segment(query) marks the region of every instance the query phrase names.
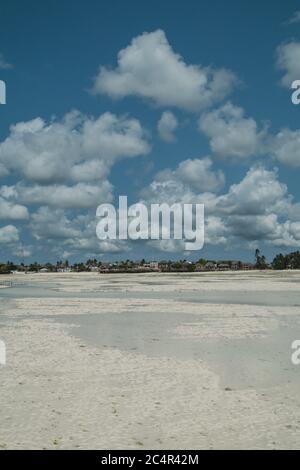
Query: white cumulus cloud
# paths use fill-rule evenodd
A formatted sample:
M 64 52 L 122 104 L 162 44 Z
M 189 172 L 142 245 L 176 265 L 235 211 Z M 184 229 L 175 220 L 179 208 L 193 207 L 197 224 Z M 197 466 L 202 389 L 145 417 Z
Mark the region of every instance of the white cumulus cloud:
M 162 140 L 166 141 L 167 142 L 175 142 L 176 138 L 174 134 L 178 126 L 178 121 L 176 117 L 173 113 L 169 111 L 166 111 L 162 113 L 161 117 L 158 122 L 157 126 L 158 132 Z
M 55 121 L 48 124 L 41 118 L 19 123 L 11 127 L 10 134 L 0 145 L 0 164 L 7 169 L 19 174 L 28 181 L 44 184 L 55 183 L 61 183 L 73 177 L 76 181 L 80 180 L 78 171 L 83 170 L 83 181 L 94 180 L 97 174 L 101 177 L 107 174 L 113 164 L 120 159 L 148 154 L 150 147 L 143 129 L 138 120 L 131 118 L 119 117 L 107 112 L 96 119 L 87 117 L 75 111 L 66 115 L 62 121 Z M 97 160 L 100 164 L 97 169 Z
M 176 169 L 158 173 L 152 182 L 142 193 L 144 200 L 149 203 L 154 202 L 166 202 L 170 204 L 180 201 L 186 203 L 202 203 L 205 207 L 205 244 L 231 246 L 246 243 L 252 243 L 256 244 L 263 242 L 278 246 L 300 247 L 300 240 L 299 203 L 294 203 L 292 196 L 288 192 L 287 186 L 279 181 L 277 169 L 269 170 L 261 166 L 252 166 L 242 180 L 230 186 L 227 192 L 220 195 L 210 192 L 202 192 L 199 187 L 198 191 L 193 182 L 182 181 L 182 173 Z
M 270 150 L 273 156 L 282 163 L 288 166 L 296 168 L 300 168 L 300 130 L 293 131 L 289 129 L 282 129 L 272 140 L 272 146 Z
M 293 81 L 300 79 L 300 42 L 292 41 L 287 43 L 281 44 L 277 49 L 277 64 L 278 68 L 282 70 L 284 74 L 281 80 L 282 85 L 286 87 L 290 88 Z
M 13 202 L 6 199 L 1 196 L 0 197 L 0 219 L 13 220 L 25 220 L 29 218 L 29 215 L 28 210 L 25 206 L 13 203 Z
M 0 230 L 0 243 L 3 244 L 9 244 L 17 242 L 19 239 L 19 232 L 17 228 L 15 226 L 11 225 L 6 225 L 8 226 L 1 227 Z
M 167 169 L 161 171 L 156 175 L 155 179 L 147 190 L 147 198 L 151 197 L 155 199 L 156 190 L 160 196 L 162 191 L 165 195 L 165 201 L 172 201 L 177 198 L 177 202 L 185 201 L 188 193 L 199 192 L 203 193 L 210 192 L 217 192 L 221 190 L 225 182 L 225 176 L 221 170 L 214 170 L 212 161 L 208 156 L 201 159 L 188 159 L 181 162 L 175 170 Z
M 130 45 L 118 52 L 118 65 L 114 70 L 102 66 L 94 81 L 93 92 L 105 94 L 118 99 L 128 96 L 136 96 L 148 99 L 157 106 L 176 107 L 189 111 L 197 111 L 221 100 L 231 92 L 236 80 L 234 74 L 228 70 L 187 64 L 179 54 L 175 53 L 162 30 L 157 30 L 153 32 L 143 34 L 133 39 Z
M 259 132 L 256 122 L 253 118 L 245 117 L 245 113 L 243 109 L 233 105 L 229 102 L 220 108 L 203 114 L 199 121 L 199 128 L 206 136 L 210 138 L 210 146 L 213 153 L 220 157 L 227 158 L 233 158 L 244 159 L 261 152 L 262 139 L 264 135 L 264 131 Z
M 25 185 L 20 183 L 10 189 L 14 192 L 14 196 L 17 200 L 29 205 L 45 205 L 57 208 L 72 209 L 79 209 L 96 208 L 100 203 L 111 202 L 113 198 L 112 191 L 112 185 L 106 180 L 98 184 L 80 183 L 70 186 L 57 184 L 49 185 Z

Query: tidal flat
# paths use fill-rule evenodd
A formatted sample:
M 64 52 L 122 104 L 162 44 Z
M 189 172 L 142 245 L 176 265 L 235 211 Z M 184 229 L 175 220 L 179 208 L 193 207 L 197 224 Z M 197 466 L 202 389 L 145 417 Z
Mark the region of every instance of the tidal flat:
M 300 367 L 292 363 L 292 342 L 300 339 L 300 271 L 266 272 L 240 272 L 177 274 L 158 273 L 132 274 L 63 273 L 2 276 L 0 281 L 12 281 L 0 290 L 0 338 L 6 345 L 6 365 L 0 365 L 0 448 L 7 449 L 294 449 L 300 448 Z

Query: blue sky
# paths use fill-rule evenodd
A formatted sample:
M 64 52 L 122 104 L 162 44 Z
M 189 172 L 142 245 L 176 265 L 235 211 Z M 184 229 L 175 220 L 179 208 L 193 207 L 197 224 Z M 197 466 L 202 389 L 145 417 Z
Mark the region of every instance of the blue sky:
M 92 255 L 102 259 L 204 257 L 252 259 L 255 247 L 259 246 L 271 258 L 275 252 L 297 250 L 300 244 L 300 191 L 298 181 L 300 162 L 299 108 L 291 103 L 291 81 L 300 78 L 300 23 L 296 14 L 299 7 L 296 1 L 257 2 L 214 1 L 148 2 L 95 1 L 23 2 L 12 1 L 1 4 L 0 59 L 0 78 L 7 84 L 7 104 L 0 107 L 0 258 L 19 261 L 24 252 L 29 261 L 63 258 L 78 260 Z M 174 201 L 205 202 L 207 209 L 207 241 L 201 253 L 185 253 L 179 244 L 150 243 L 104 244 L 97 240 L 94 228 L 97 204 L 115 200 L 119 194 L 127 194 L 130 201 L 165 202 Z M 207 79 L 203 88 L 198 84 Z M 123 59 L 117 56 L 123 50 Z

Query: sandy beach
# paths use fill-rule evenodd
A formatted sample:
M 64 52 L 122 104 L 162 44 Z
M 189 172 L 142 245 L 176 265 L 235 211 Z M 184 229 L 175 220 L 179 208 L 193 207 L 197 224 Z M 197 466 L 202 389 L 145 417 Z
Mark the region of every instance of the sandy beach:
M 2 287 L 0 294 L 0 339 L 6 343 L 7 364 L 0 367 L 1 392 L 0 397 L 0 449 L 271 449 L 300 448 L 300 367 L 291 363 L 291 343 L 300 337 L 300 271 L 290 272 L 249 272 L 225 273 L 100 275 L 95 273 L 45 274 L 2 276 L 1 281 L 12 281 L 12 287 Z

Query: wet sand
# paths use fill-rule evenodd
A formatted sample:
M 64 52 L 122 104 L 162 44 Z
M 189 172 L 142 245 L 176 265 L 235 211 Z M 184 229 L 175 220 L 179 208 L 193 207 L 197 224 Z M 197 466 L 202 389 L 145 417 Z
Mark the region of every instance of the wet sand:
M 155 274 L 130 275 L 60 274 L 14 275 L 2 280 L 13 280 L 13 287 L 0 290 L 0 339 L 5 341 L 7 349 L 7 365 L 0 367 L 1 392 L 0 397 L 0 449 L 69 449 L 84 448 L 108 449 L 257 448 L 300 448 L 300 367 L 291 363 L 291 343 L 300 337 L 300 272 L 286 272 L 270 273 L 248 272 L 243 273 Z

